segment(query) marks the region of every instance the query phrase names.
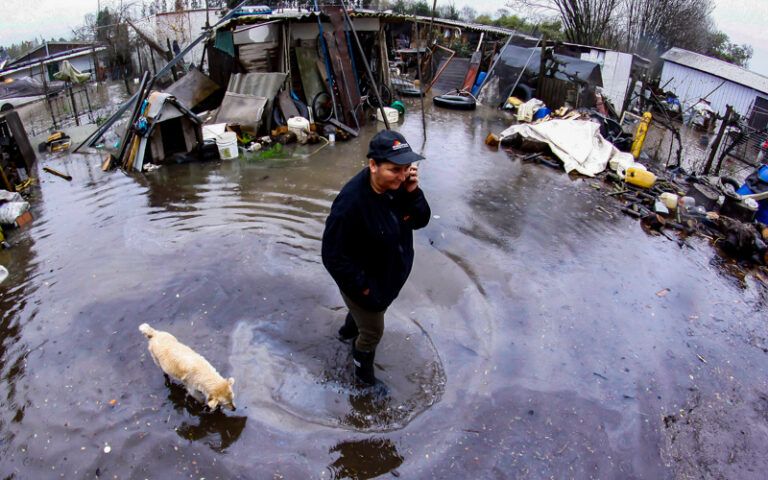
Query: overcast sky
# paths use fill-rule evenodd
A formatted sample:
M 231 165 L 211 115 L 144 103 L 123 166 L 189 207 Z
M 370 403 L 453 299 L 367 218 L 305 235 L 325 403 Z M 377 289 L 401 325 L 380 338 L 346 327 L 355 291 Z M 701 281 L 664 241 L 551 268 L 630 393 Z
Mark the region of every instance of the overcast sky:
M 46 39 L 63 37 L 68 38 L 73 29 L 83 24 L 85 14 L 97 12 L 98 5 L 119 3 L 119 0 L 2 0 L 3 11 L 0 15 L 0 45 L 4 46 L 41 36 Z M 768 0 L 714 0 L 716 6 L 713 15 L 717 28 L 728 34 L 732 42 L 750 44 L 754 49 L 754 55 L 749 65 L 750 69 L 768 77 Z M 486 12 L 492 13 L 506 4 L 505 0 L 476 0 L 472 1 L 456 0 L 438 0 L 438 5 L 453 3 L 460 8 L 465 5 L 470 5 L 480 13 Z

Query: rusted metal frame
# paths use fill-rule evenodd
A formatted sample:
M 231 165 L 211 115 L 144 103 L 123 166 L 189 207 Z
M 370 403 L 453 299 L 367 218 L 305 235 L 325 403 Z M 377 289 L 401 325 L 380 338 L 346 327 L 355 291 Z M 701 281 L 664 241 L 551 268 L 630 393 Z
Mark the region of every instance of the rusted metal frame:
M 433 48 L 440 48 L 446 51 L 450 52 L 450 55 L 442 67 L 435 76 L 427 88 L 424 93 L 430 92 L 429 91 L 452 59 L 455 55 L 455 51 L 441 45 L 435 44 Z M 433 52 L 434 54 L 434 49 Z

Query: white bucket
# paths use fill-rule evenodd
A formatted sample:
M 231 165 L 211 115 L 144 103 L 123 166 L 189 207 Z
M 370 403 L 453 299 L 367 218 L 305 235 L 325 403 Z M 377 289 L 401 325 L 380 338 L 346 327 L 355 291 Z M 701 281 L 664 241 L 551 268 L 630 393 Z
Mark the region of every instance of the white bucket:
M 7 269 L 4 266 L 0 265 L 0 283 L 1 283 L 8 277 L 9 273 Z
M 288 130 L 295 133 L 299 142 L 304 141 L 309 134 L 310 130 L 310 124 L 308 120 L 303 117 L 298 116 L 289 118 L 287 122 L 287 126 Z
M 399 113 L 397 109 L 389 107 L 383 107 L 387 117 L 388 123 L 397 123 L 399 119 Z M 376 116 L 377 120 L 383 122 L 383 118 L 381 113 L 381 109 L 376 109 Z
M 238 158 L 239 153 L 237 143 L 237 138 L 235 132 L 224 132 L 216 138 L 216 142 L 220 157 L 223 160 Z

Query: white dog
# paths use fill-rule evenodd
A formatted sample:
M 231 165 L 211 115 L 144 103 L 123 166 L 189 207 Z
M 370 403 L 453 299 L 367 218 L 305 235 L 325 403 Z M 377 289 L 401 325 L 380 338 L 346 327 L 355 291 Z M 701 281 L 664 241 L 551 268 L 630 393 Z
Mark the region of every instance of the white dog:
M 233 378 L 225 380 L 204 357 L 180 342 L 170 333 L 153 329 L 145 323 L 139 326 L 139 330 L 149 339 L 148 347 L 153 360 L 162 370 L 166 374 L 180 381 L 186 388 L 188 393 L 200 403 L 205 403 L 212 411 L 219 405 L 232 411 L 236 409 L 234 404 L 232 386 L 234 382 Z

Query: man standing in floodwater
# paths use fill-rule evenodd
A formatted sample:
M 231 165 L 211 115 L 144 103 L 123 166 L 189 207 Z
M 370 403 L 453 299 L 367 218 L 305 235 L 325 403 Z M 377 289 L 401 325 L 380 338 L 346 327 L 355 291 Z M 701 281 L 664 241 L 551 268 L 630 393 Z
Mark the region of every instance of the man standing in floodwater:
M 411 163 L 425 158 L 413 152 L 403 136 L 395 131 L 385 130 L 375 135 L 369 144 L 368 165 L 344 186 L 334 201 L 327 219 L 322 241 L 322 255 L 323 263 L 339 287 L 343 299 L 349 310 L 339 334 L 345 340 L 352 339 L 353 356 L 356 378 L 371 386 L 377 383 L 374 373 L 375 350 L 383 334 L 385 311 L 397 296 L 410 274 L 414 256 L 412 231 L 427 226 L 431 213 L 426 199 L 419 186 L 418 167 Z

